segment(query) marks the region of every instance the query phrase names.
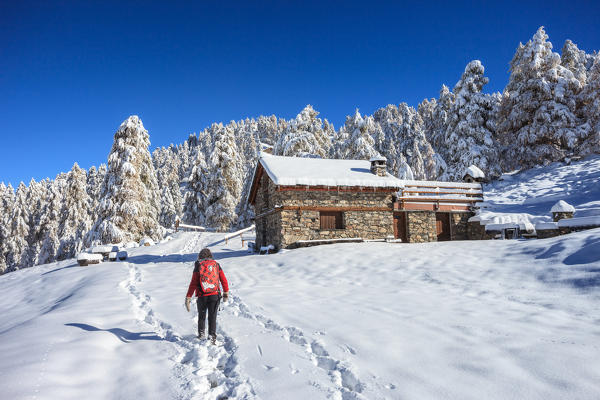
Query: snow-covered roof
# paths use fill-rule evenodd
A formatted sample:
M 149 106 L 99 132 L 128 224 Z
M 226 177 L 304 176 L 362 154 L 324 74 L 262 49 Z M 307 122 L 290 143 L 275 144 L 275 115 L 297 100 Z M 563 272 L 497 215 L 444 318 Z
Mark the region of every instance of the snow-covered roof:
M 403 187 L 402 181 L 389 174 L 385 177 L 377 176 L 370 171 L 370 162 L 365 160 L 347 160 L 293 157 L 275 156 L 262 152 L 259 161 L 271 180 L 277 185 L 294 186 L 298 185 L 319 186 L 379 187 L 386 188 L 399 188 Z
M 474 165 L 472 165 L 467 168 L 463 174 L 463 176 L 469 175 L 474 178 L 485 178 L 485 175 L 481 169 Z
M 589 217 L 570 218 L 558 220 L 558 227 L 583 227 L 600 226 L 600 216 L 587 216 Z
M 556 222 L 540 222 L 535 225 L 535 229 L 538 230 L 554 230 L 558 229 L 558 223 Z
M 559 200 L 551 209 L 551 213 L 558 212 L 569 212 L 573 213 L 576 211 L 574 207 L 563 200 Z
M 387 161 L 386 157 L 379 155 L 380 156 L 375 156 L 370 158 L 369 162 L 379 161 L 383 161 L 385 162 Z

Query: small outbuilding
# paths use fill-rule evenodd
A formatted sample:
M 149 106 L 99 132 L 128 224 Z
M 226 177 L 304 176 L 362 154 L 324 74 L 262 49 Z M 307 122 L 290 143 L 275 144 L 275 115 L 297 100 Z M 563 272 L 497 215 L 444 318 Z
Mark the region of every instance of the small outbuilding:
M 463 175 L 463 181 L 469 183 L 477 182 L 480 183 L 485 181 L 485 175 L 481 169 L 474 165 L 472 165 L 466 169 Z
M 551 211 L 553 218 L 553 222 L 557 222 L 562 219 L 573 218 L 574 213 L 576 211 L 574 207 L 563 200 L 559 200 L 551 209 Z

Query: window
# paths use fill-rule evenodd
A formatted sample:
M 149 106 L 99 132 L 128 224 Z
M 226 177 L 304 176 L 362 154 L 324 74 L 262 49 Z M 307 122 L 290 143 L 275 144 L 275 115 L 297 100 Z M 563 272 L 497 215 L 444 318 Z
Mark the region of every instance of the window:
M 343 220 L 343 212 L 325 211 L 320 211 L 320 229 L 323 230 L 344 229 Z

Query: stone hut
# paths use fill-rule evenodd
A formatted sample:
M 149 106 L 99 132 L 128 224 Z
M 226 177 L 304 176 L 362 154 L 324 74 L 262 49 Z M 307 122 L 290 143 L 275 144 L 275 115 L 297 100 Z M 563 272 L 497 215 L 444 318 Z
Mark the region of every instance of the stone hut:
M 369 161 L 361 160 L 339 160 L 275 156 L 261 153 L 253 178 L 248 201 L 255 208 L 256 249 L 272 245 L 276 250 L 296 247 L 307 242 L 324 243 L 341 240 L 398 238 L 403 242 L 424 242 L 442 240 L 467 239 L 467 219 L 473 215 L 470 209 L 482 196 L 480 184 L 416 181 L 406 181 L 395 178 L 385 170 L 385 158 L 375 158 Z
M 485 181 L 485 174 L 477 166 L 473 165 L 472 165 L 466 169 L 463 175 L 463 181 L 467 182 L 468 183 L 478 182 L 480 183 Z
M 553 222 L 557 222 L 562 219 L 573 218 L 573 215 L 576 211 L 574 207 L 563 200 L 559 200 L 551 209 L 551 211 L 553 218 Z

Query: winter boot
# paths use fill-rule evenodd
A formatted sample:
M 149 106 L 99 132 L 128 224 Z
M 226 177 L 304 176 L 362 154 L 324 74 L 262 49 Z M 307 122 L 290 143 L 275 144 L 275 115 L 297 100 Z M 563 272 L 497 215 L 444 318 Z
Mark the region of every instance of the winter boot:
M 198 337 L 198 339 L 202 340 L 205 339 L 206 335 L 205 337 L 205 333 L 206 332 L 203 331 L 199 332 Z
M 210 336 L 211 340 L 211 344 L 213 345 L 216 345 L 216 335 L 212 335 Z

